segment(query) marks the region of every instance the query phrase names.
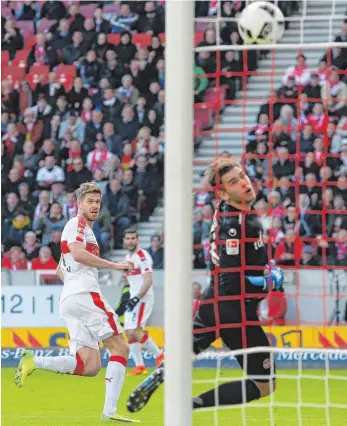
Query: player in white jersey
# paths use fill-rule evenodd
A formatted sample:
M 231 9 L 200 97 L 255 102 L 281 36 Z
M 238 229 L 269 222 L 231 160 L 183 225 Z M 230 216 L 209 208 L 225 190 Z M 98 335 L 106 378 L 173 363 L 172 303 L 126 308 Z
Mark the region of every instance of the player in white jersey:
M 130 298 L 127 304 L 126 311 L 124 317 L 124 326 L 128 339 L 130 349 L 130 353 L 136 366 L 134 370 L 128 375 L 138 375 L 147 373 L 144 363 L 141 350 L 141 345 L 156 358 L 156 366 L 160 365 L 163 360 L 163 354 L 149 335 L 142 330 L 147 322 L 152 312 L 154 304 L 154 297 L 152 277 L 153 267 L 153 262 L 151 257 L 147 251 L 139 247 L 138 235 L 135 229 L 127 229 L 123 235 L 123 243 L 129 252 L 126 257 L 126 261 L 131 261 L 134 265 L 133 271 L 124 272 L 130 285 Z
M 78 202 L 78 216 L 70 220 L 63 230 L 61 243 L 62 253 L 61 259 L 56 273 L 64 283 L 59 306 L 60 315 L 66 322 L 70 338 L 69 343 L 71 356 L 43 357 L 36 356 L 30 351 L 24 352 L 15 374 L 15 382 L 18 387 L 22 387 L 26 378 L 37 369 L 41 369 L 57 373 L 87 376 L 94 376 L 99 372 L 101 365 L 99 349 L 99 342 L 103 341 L 110 352 L 110 357 L 106 371 L 105 383 L 106 388 L 104 409 L 100 419 L 102 423 L 116 422 L 131 423 L 138 421 L 125 418 L 117 413 L 117 406 L 124 379 L 129 349 L 124 339 L 118 317 L 102 295 L 98 281 L 98 273 L 97 268 L 106 268 L 131 272 L 134 266 L 131 261 L 116 263 L 101 259 L 99 255 L 99 248 L 92 228 L 94 223 L 98 218 L 101 202 L 101 190 L 95 182 L 88 182 L 81 185 L 76 193 Z

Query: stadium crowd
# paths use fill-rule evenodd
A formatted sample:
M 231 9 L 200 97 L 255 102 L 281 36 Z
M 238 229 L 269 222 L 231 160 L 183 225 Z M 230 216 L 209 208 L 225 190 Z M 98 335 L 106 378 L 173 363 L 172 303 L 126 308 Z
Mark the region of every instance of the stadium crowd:
M 2 267 L 10 269 L 38 269 L 55 268 L 60 256 L 59 242 L 62 230 L 67 221 L 77 213 L 75 190 L 81 183 L 92 179 L 98 182 L 103 192 L 101 213 L 94 227 L 103 255 L 111 248 L 121 247 L 123 230 L 131 225 L 148 219 L 160 199 L 163 182 L 165 139 L 164 116 L 165 84 L 165 69 L 164 47 L 158 35 L 164 33 L 164 8 L 161 2 L 112 2 L 11 1 L 2 3 L 2 112 L 1 119 L 2 151 Z M 161 236 L 153 236 L 151 250 L 156 258 L 156 265 L 162 266 Z M 133 34 L 138 36 L 133 42 Z
M 315 69 L 308 68 L 304 52 L 300 52 L 292 65 L 286 71 L 281 85 L 276 92 L 270 92 L 268 101 L 260 108 L 256 123 L 248 132 L 243 163 L 256 188 L 257 198 L 255 205 L 264 229 L 263 239 L 268 245 L 270 254 L 281 266 L 315 267 L 324 265 L 347 266 L 347 90 L 347 50 L 336 47 L 323 54 Z M 194 244 L 194 267 L 204 269 L 209 260 L 209 232 L 216 200 L 202 173 L 200 189 L 194 196 Z M 347 42 L 347 18 L 342 25 L 340 34 L 336 36 L 335 42 Z M 233 155 L 231 151 L 221 154 L 226 156 Z M 226 56 L 230 54 L 235 58 L 235 52 L 227 52 Z M 248 90 L 236 81 L 237 86 Z M 252 69 L 256 68 L 257 63 L 253 62 Z M 257 58 L 267 52 L 262 52 Z
M 94 228 L 103 254 L 122 245 L 122 233 L 125 228 L 148 219 L 162 196 L 165 144 L 164 104 L 165 100 L 165 1 L 84 2 L 68 1 L 2 1 L 2 107 L 1 124 L 2 146 L 2 267 L 15 270 L 53 268 L 60 257 L 60 236 L 65 223 L 78 212 L 74 190 L 83 182 L 93 179 L 101 186 L 103 194 L 101 214 Z M 347 265 L 347 224 L 343 216 L 347 201 L 347 122 L 346 49 L 334 49 L 323 56 L 315 71 L 307 68 L 304 54 L 299 55 L 296 62 L 285 74 L 282 85 L 261 108 L 256 125 L 248 134 L 245 165 L 257 189 L 258 195 L 256 206 L 260 213 L 265 232 L 264 238 L 270 242 L 275 259 L 281 264 L 320 265 L 324 254 Z M 218 38 L 231 49 L 219 57 L 206 51 L 196 54 L 194 72 L 195 119 L 194 123 L 195 149 L 199 149 L 201 129 L 212 129 L 215 107 L 206 107 L 203 102 L 214 102 L 218 96 L 231 102 L 246 82 L 237 74 L 245 70 L 256 71 L 259 59 L 267 52 L 249 52 L 245 57 L 231 47 L 242 43 L 234 22 L 220 20 L 220 35 L 211 24 L 196 23 L 195 43 L 199 46 L 215 45 Z M 205 268 L 209 260 L 208 235 L 216 200 L 201 177 L 201 190 L 194 196 L 194 268 Z M 214 16 L 220 6 L 222 18 L 236 18 L 245 5 L 243 1 L 196 1 L 196 16 Z M 163 268 L 163 235 L 153 235 L 150 249 L 157 268 Z M 287 17 L 297 10 L 298 2 L 278 2 Z M 347 27 L 345 23 L 336 41 L 347 41 Z M 334 208 L 324 221 L 322 208 Z M 221 77 L 210 77 L 219 70 L 229 73 Z M 220 93 L 214 89 L 216 78 L 220 78 Z

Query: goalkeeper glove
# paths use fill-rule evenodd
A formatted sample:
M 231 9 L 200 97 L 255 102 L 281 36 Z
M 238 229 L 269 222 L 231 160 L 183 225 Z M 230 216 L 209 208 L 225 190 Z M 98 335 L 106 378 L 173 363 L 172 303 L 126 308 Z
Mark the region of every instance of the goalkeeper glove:
M 282 269 L 278 267 L 274 267 L 269 270 L 269 274 L 264 277 L 260 276 L 248 276 L 246 277 L 253 286 L 261 287 L 265 291 L 274 290 L 283 291 L 284 275 Z
M 132 311 L 139 302 L 141 300 L 137 297 L 132 297 L 134 298 L 129 299 L 126 305 L 126 309 L 129 311 Z

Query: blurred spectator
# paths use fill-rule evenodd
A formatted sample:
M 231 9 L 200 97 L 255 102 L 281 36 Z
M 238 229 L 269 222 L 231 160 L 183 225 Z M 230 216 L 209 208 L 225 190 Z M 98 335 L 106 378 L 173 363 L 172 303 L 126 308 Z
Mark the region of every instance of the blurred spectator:
M 77 31 L 73 33 L 71 43 L 67 45 L 62 48 L 62 55 L 64 64 L 71 65 L 76 64 L 74 65 L 79 65 L 82 61 L 83 56 L 87 53 L 87 48 L 86 44 L 83 39 L 83 35 L 81 31 Z
M 300 265 L 304 266 L 321 266 L 321 263 L 319 257 L 313 254 L 313 250 L 312 246 L 307 245 L 306 247 L 305 245 L 302 251 L 302 256 L 300 261 Z
M 100 236 L 100 241 L 101 254 L 104 254 L 108 252 L 110 248 L 111 232 L 111 216 L 109 211 L 105 203 L 102 203 L 99 214 L 98 221 Z
M 122 86 L 117 89 L 116 93 L 116 97 L 124 104 L 130 104 L 131 106 L 135 106 L 138 98 L 139 96 L 139 92 L 137 88 L 133 86 L 132 81 L 132 77 L 129 75 L 124 75 L 122 78 Z
M 131 206 L 130 202 L 128 198 L 121 189 L 120 181 L 117 179 L 111 179 L 108 186 L 106 194 L 102 202 L 107 206 L 111 216 L 111 221 L 113 229 L 115 247 L 122 247 L 122 242 L 123 231 L 131 225 L 133 216 L 136 212 Z
M 278 159 L 276 163 L 274 164 L 273 168 L 273 172 L 277 179 L 279 179 L 284 176 L 293 175 L 295 169 L 295 165 L 293 161 L 289 159 L 289 156 L 288 149 L 284 147 L 281 147 L 277 149 L 277 153 Z
M 53 49 L 52 44 L 48 42 L 45 33 L 36 33 L 36 43 L 32 47 L 28 56 L 27 63 L 27 69 L 29 70 L 31 66 L 35 64 L 38 65 L 47 65 L 51 68 L 58 64 L 58 59 L 56 49 Z
M 37 204 L 37 199 L 30 191 L 29 185 L 25 182 L 24 182 L 20 184 L 19 183 L 18 189 L 20 200 L 20 204 L 22 208 L 26 211 L 31 218 L 33 217 L 34 211 Z
M 32 270 L 55 270 L 58 266 L 52 255 L 50 248 L 47 246 L 42 246 L 39 252 L 39 257 L 32 260 L 31 267 Z
M 98 33 L 101 32 L 107 34 L 111 33 L 111 26 L 109 22 L 105 19 L 104 20 L 103 9 L 99 7 L 95 9 L 94 16 L 95 31 Z
M 14 270 L 12 271 L 23 270 L 27 270 L 28 268 L 28 262 L 26 258 L 25 260 L 25 254 L 23 253 L 21 248 L 17 246 L 13 246 L 9 251 L 8 255 L 4 255 L 6 256 L 2 259 L 1 267 L 5 269 Z
M 13 219 L 11 223 L 4 224 L 2 231 L 2 242 L 8 250 L 11 246 L 20 246 L 23 244 L 25 235 L 31 228 L 31 222 L 30 218 L 25 211 L 19 209 Z
M 335 42 L 347 43 L 347 22 L 345 21 L 342 25 L 340 34 L 337 37 L 336 35 Z M 342 53 L 343 57 L 347 59 L 347 48 L 343 48 L 342 51 Z
M 19 123 L 17 127 L 17 131 L 25 135 L 25 140 L 31 140 L 35 145 L 41 141 L 43 130 L 43 124 L 41 120 L 37 121 L 37 117 L 36 117 L 34 112 L 32 108 L 27 108 L 24 112 L 24 117 L 23 122 Z
M 38 218 L 35 218 L 33 224 L 32 228 L 36 233 L 40 232 L 42 237 L 42 244 L 47 245 L 49 242 L 52 231 L 57 230 L 62 230 L 66 224 L 67 220 L 62 214 L 62 209 L 59 203 L 53 203 L 50 207 L 48 215 L 42 216 Z
M 82 32 L 84 41 L 87 49 L 90 49 L 92 46 L 96 41 L 97 37 L 97 33 L 95 29 L 94 19 L 90 18 L 86 18 L 88 19 L 85 19 L 83 28 Z
M 102 112 L 98 109 L 92 112 L 91 117 L 91 121 L 86 125 L 85 140 L 83 146 L 84 151 L 88 152 L 92 150 L 97 139 L 97 135 L 102 133 L 102 128 L 104 123 L 103 120 L 103 116 Z
M 295 231 L 292 229 L 287 229 L 285 234 L 285 238 L 283 240 L 277 247 L 275 253 L 274 258 L 277 264 L 281 265 L 292 266 L 296 265 L 296 262 L 299 262 L 301 258 L 301 254 L 304 246 L 304 243 L 295 235 Z
M 195 64 L 194 69 L 194 102 L 197 103 L 202 102 L 204 93 L 208 86 L 208 79 L 204 76 L 205 74 L 203 68 Z
M 196 281 L 194 281 L 192 286 L 193 292 L 193 304 L 192 302 L 193 318 L 194 318 L 197 312 L 200 305 L 200 301 L 202 297 L 202 288 L 200 283 Z
M 125 30 L 130 31 L 136 28 L 138 18 L 137 14 L 132 12 L 129 4 L 121 4 L 120 9 L 118 14 L 114 13 L 106 17 L 110 21 L 111 27 L 111 33 L 120 33 Z
M 119 135 L 121 136 L 122 140 L 126 140 L 131 141 L 136 137 L 139 127 L 139 123 L 135 120 L 133 108 L 129 105 L 125 105 L 122 111 L 121 118 L 116 126 L 118 130 Z
M 37 181 L 40 188 L 46 189 L 50 188 L 53 182 L 61 181 L 59 182 L 65 181 L 65 175 L 63 169 L 60 167 L 55 165 L 55 158 L 52 156 L 47 156 L 44 161 L 45 165 L 38 170 L 37 177 Z
M 23 250 L 25 254 L 26 259 L 30 261 L 39 256 L 40 245 L 38 244 L 36 236 L 34 232 L 30 231 L 27 231 L 24 237 L 24 242 L 22 245 Z
M 72 218 L 76 216 L 78 212 L 78 208 L 76 195 L 74 191 L 71 189 L 69 189 L 66 194 L 66 201 L 63 205 L 63 209 L 62 210 L 64 217 L 68 219 Z
M 1 51 L 9 51 L 10 59 L 13 60 L 15 56 L 17 50 L 23 49 L 23 38 L 21 34 L 19 29 L 17 28 L 12 20 L 7 19 L 5 23 L 4 30 L 1 35 Z
M 85 58 L 82 62 L 80 68 L 80 74 L 84 85 L 90 88 L 95 88 L 97 87 L 101 72 L 101 66 L 97 59 L 96 54 L 94 50 L 89 50 Z
M 147 250 L 152 258 L 153 262 L 153 269 L 164 269 L 164 250 L 162 246 L 161 236 L 157 235 L 153 235 L 151 238 L 151 245 Z
M 48 247 L 50 248 L 52 255 L 53 258 L 57 264 L 59 264 L 61 256 L 62 251 L 61 250 L 61 243 L 60 245 L 62 231 L 60 230 L 56 230 L 51 233 L 50 237 L 50 241 L 47 246 Z
M 87 182 L 92 180 L 92 174 L 90 170 L 85 167 L 81 158 L 75 158 L 72 162 L 72 170 L 67 173 L 66 181 L 67 185 L 68 188 L 73 189 L 77 189 L 82 183 Z
M 283 85 L 286 86 L 290 77 L 294 77 L 296 82 L 298 86 L 305 86 L 309 83 L 310 77 L 310 71 L 307 65 L 306 64 L 306 56 L 303 54 L 299 54 L 297 57 L 297 62 L 295 65 L 291 66 L 287 69 L 283 78 Z
M 101 61 L 105 60 L 107 51 L 112 50 L 114 49 L 114 45 L 108 43 L 107 39 L 107 35 L 104 33 L 100 32 L 97 36 L 97 40 L 93 47 L 95 51 L 97 59 Z
M 46 36 L 50 41 L 51 47 L 55 50 L 62 49 L 67 46 L 72 42 L 69 19 L 64 18 L 52 26 Z
M 54 0 L 55 1 L 45 1 L 41 7 L 41 11 L 40 18 L 46 18 L 50 20 L 57 20 L 61 19 L 65 16 L 66 12 L 66 9 L 64 4 L 62 1 L 58 1 Z
M 96 170 L 97 169 L 103 169 L 106 162 L 110 160 L 113 156 L 113 154 L 107 150 L 105 142 L 102 140 L 98 140 L 95 144 L 95 149 L 89 153 L 87 157 L 87 161 L 86 165 L 92 172 Z
M 145 1 L 143 13 L 140 13 L 137 23 L 136 28 L 138 32 L 143 33 L 158 34 L 164 32 L 165 28 L 165 23 L 164 12 L 162 8 L 156 8 L 154 1 Z
M 63 121 L 62 122 L 59 129 L 59 139 L 63 139 L 69 129 L 70 133 L 71 132 L 73 138 L 83 143 L 85 135 L 85 130 L 86 126 L 82 119 L 79 117 L 79 113 L 76 111 L 72 111 L 71 113 L 70 111 L 68 118 Z
M 136 185 L 134 183 L 133 172 L 131 169 L 123 170 L 123 174 L 121 184 L 121 188 L 124 194 L 126 194 L 132 206 L 136 209 L 137 209 L 138 196 L 138 189 Z
M 347 116 L 347 84 L 340 80 L 340 75 L 335 71 L 330 72 L 330 77 L 322 86 L 321 93 L 321 97 L 323 101 L 327 102 L 328 107 L 329 115 L 341 117 L 342 115 Z
M 132 36 L 130 32 L 128 31 L 124 31 L 121 33 L 120 40 L 120 44 L 117 45 L 115 49 L 117 55 L 117 59 L 126 65 L 129 65 L 131 61 L 135 56 L 137 50 L 135 45 L 132 42 Z

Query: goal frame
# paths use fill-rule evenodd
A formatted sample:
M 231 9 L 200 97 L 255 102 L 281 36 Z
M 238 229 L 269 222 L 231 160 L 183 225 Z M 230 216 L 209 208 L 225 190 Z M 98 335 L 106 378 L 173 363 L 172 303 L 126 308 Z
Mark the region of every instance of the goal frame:
M 166 53 L 165 88 L 166 94 L 165 115 L 170 118 L 165 120 L 166 143 L 165 148 L 165 183 L 164 187 L 165 201 L 165 250 L 164 254 L 165 268 L 164 274 L 165 290 L 164 300 L 165 336 L 165 426 L 191 426 L 192 422 L 191 394 L 192 374 L 191 356 L 192 350 L 192 341 L 191 337 L 192 323 L 191 303 L 192 295 L 191 281 L 192 273 L 192 202 L 193 144 L 193 73 L 194 1 L 170 1 L 166 2 Z

